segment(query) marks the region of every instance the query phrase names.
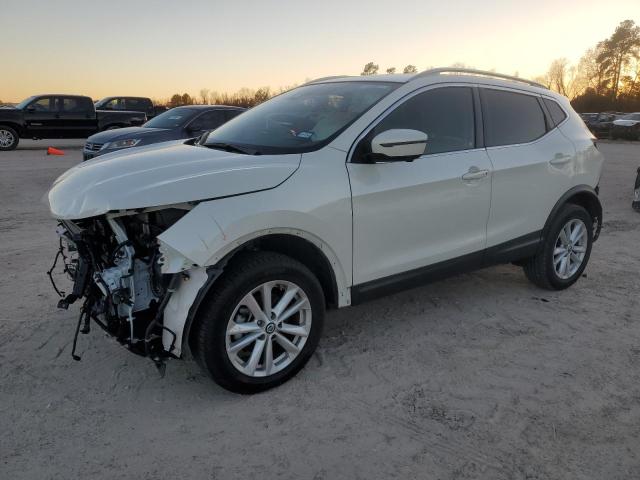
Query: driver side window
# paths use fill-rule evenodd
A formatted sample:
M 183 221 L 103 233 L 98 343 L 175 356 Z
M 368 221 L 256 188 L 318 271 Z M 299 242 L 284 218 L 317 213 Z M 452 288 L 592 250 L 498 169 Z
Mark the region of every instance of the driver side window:
M 475 145 L 473 94 L 470 87 L 444 87 L 430 90 L 414 96 L 399 106 L 382 120 L 366 137 L 369 141 L 364 143 L 370 146 L 370 140 L 378 134 L 391 129 L 412 129 L 426 133 L 428 137 L 425 155 L 473 149 Z
M 55 112 L 56 110 L 55 101 L 55 97 L 43 97 L 29 104 L 28 109 L 37 112 Z

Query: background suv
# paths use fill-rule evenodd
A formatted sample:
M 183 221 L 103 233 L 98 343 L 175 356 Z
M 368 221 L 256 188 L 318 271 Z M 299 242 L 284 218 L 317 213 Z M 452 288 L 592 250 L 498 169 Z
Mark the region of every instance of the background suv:
M 88 160 L 97 156 L 128 148 L 158 143 L 171 140 L 192 138 L 200 136 L 206 131 L 214 129 L 243 112 L 245 109 L 238 107 L 211 105 L 194 105 L 174 108 L 161 114 L 139 127 L 132 127 L 105 131 L 94 135 L 88 138 L 83 150 L 83 160 Z
M 344 307 L 444 276 L 498 263 L 512 262 L 522 266 L 527 277 L 542 289 L 564 289 L 575 283 L 585 268 L 603 219 L 597 192 L 603 160 L 587 127 L 564 98 L 534 83 L 486 72 L 437 69 L 418 74 L 318 79 L 263 103 L 204 136 L 198 143 L 179 141 L 122 152 L 107 162 L 88 162 L 66 172 L 54 184 L 48 195 L 52 215 L 60 221 L 59 235 L 78 252 L 73 261 L 74 291 L 59 302 L 63 308 L 83 297 L 79 326 L 93 319 L 132 351 L 149 356 L 161 367 L 165 357 L 180 357 L 187 348 L 220 385 L 237 392 L 254 392 L 278 385 L 299 371 L 312 354 L 320 338 L 326 308 Z

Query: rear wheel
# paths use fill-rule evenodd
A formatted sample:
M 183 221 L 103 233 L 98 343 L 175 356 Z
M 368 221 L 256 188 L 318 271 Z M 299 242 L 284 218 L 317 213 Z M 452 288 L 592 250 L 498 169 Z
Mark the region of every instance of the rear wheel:
M 14 150 L 17 146 L 19 142 L 19 137 L 16 131 L 10 127 L 4 126 L 0 126 L 0 151 L 5 151 Z
M 542 247 L 539 253 L 526 261 L 523 267 L 527 278 L 533 283 L 542 288 L 553 290 L 559 290 L 567 288 L 577 281 L 588 263 L 593 241 L 593 223 L 590 215 L 582 206 L 567 204 L 561 210 L 552 223 L 543 241 Z
M 287 256 L 271 252 L 252 252 L 244 254 L 230 265 L 197 315 L 194 334 L 194 354 L 197 360 L 219 385 L 231 391 L 241 393 L 252 393 L 275 387 L 295 375 L 307 362 L 317 346 L 323 326 L 325 312 L 323 291 L 316 277 L 303 265 Z

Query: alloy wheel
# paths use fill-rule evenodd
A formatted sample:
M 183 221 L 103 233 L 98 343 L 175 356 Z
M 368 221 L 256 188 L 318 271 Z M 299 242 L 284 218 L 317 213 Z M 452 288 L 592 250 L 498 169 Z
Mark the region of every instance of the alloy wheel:
M 584 260 L 587 250 L 588 235 L 586 226 L 582 220 L 574 218 L 568 221 L 562 228 L 556 240 L 553 255 L 553 264 L 556 275 L 561 279 L 565 280 L 572 277 L 578 271 Z
M 228 358 L 237 370 L 250 377 L 265 377 L 275 374 L 290 365 L 303 349 L 311 330 L 312 312 L 308 297 L 299 286 L 289 281 L 276 280 L 263 283 L 246 294 L 235 307 L 227 324 L 225 341 Z
M 15 138 L 12 132 L 8 131 L 9 130 L 0 129 L 0 147 L 4 147 L 5 148 L 9 147 L 14 144 Z

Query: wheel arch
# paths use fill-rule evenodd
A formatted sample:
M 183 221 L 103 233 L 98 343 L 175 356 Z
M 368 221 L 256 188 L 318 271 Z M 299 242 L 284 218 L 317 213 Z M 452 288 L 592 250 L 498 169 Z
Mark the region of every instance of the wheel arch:
M 552 209 L 545 224 L 543 231 L 543 238 L 545 237 L 555 217 L 563 206 L 567 204 L 572 204 L 581 206 L 587 210 L 591 217 L 595 227 L 593 235 L 593 241 L 597 240 L 602 227 L 602 223 L 603 209 L 598 194 L 598 187 L 594 188 L 588 185 L 578 185 L 567 191 L 556 203 Z
M 199 310 L 208 294 L 217 282 L 224 279 L 224 270 L 233 266 L 234 259 L 238 259 L 238 254 L 247 251 L 268 251 L 280 253 L 298 261 L 307 267 L 318 278 L 325 296 L 325 301 L 328 308 L 335 308 L 350 302 L 349 291 L 343 281 L 339 280 L 336 272 L 335 257 L 327 254 L 326 246 L 301 232 L 271 230 L 248 239 L 226 254 L 214 265 L 207 267 L 207 279 L 199 291 L 189 310 L 183 329 L 182 340 L 182 353 L 187 345 L 193 349 L 192 338 L 192 326 Z
M 7 127 L 13 129 L 17 133 L 19 137 L 22 137 L 24 133 L 22 126 L 17 123 L 9 121 L 0 121 L 0 127 Z

